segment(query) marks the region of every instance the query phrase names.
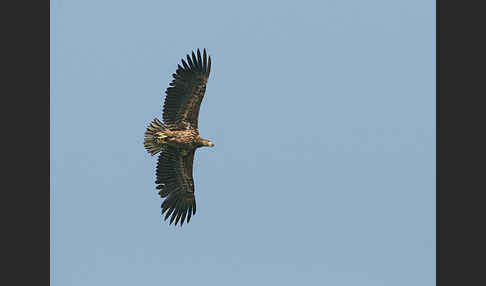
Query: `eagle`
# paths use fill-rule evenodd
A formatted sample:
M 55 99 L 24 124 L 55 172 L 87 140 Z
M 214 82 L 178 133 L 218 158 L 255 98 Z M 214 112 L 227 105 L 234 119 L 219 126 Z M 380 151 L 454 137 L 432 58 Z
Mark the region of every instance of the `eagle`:
M 192 56 L 186 55 L 187 63 L 183 58 L 177 68 L 176 73 L 172 74 L 173 79 L 166 91 L 166 95 L 163 107 L 163 123 L 156 118 L 148 125 L 144 134 L 144 147 L 152 156 L 159 153 L 156 169 L 156 188 L 160 197 L 164 199 L 161 206 L 161 213 L 165 216 L 164 221 L 170 217 L 170 225 L 175 221 L 175 227 L 179 221 L 181 227 L 185 220 L 189 223 L 190 219 L 196 212 L 196 204 L 194 192 L 193 167 L 194 154 L 197 148 L 204 147 L 214 147 L 214 143 L 199 136 L 198 125 L 198 117 L 201 103 L 204 97 L 211 68 L 211 57 L 207 55 L 205 48 L 202 54 L 197 48 L 197 56 L 192 50 Z

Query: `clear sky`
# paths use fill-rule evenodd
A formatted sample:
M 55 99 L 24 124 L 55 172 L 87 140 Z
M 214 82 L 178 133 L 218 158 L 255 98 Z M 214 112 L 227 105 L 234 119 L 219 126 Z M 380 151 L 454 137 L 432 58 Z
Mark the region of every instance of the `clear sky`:
M 82 285 L 333 285 L 435 286 L 435 157 L 435 1 L 413 0 L 230 1 L 92 0 L 51 0 L 51 281 L 53 286 Z M 164 93 L 181 58 L 196 48 L 206 48 L 212 59 L 212 70 L 199 116 L 200 134 L 215 143 L 215 148 L 198 149 L 194 162 L 197 214 L 181 228 L 167 225 L 160 215 L 161 199 L 154 188 L 156 157 L 151 157 L 143 148 L 143 134 L 148 123 L 155 117 L 161 118 Z

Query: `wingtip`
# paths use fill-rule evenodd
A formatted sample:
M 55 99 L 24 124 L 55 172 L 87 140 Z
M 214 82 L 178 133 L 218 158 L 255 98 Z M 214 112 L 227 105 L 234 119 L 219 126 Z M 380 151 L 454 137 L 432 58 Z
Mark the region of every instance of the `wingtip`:
M 185 69 L 185 70 L 189 70 L 191 68 L 189 66 L 184 59 L 183 57 L 181 60 L 181 61 Z
M 211 56 L 208 56 L 208 68 L 207 72 L 208 76 L 209 76 L 211 68 Z
M 194 65 L 190 57 L 190 55 L 186 55 L 187 63 L 188 61 L 189 66 L 191 69 L 194 68 Z
M 178 68 L 184 71 L 195 71 L 197 70 L 209 76 L 210 71 L 211 67 L 211 56 L 208 55 L 206 48 L 203 48 L 202 53 L 200 48 L 197 48 L 186 55 L 185 60 L 184 58 L 180 59 L 183 66 L 182 68 L 179 64 Z
M 199 69 L 203 71 L 203 60 L 202 60 L 200 51 L 198 48 L 197 53 L 197 60 Z

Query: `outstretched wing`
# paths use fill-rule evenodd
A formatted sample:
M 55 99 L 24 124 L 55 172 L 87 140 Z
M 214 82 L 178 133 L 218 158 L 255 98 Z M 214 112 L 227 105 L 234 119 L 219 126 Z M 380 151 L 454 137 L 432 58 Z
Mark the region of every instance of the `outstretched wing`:
M 171 215 L 170 224 L 175 220 L 175 226 L 180 221 L 181 227 L 186 217 L 188 223 L 192 215 L 196 214 L 196 206 L 194 192 L 194 185 L 192 172 L 193 168 L 193 162 L 195 150 L 191 151 L 186 154 L 181 153 L 177 148 L 166 145 L 159 156 L 156 171 L 156 188 L 160 190 L 159 195 L 165 199 L 161 206 L 163 215 L 167 211 L 164 221 Z
M 205 93 L 206 87 L 210 72 L 211 64 L 211 56 L 207 57 L 206 51 L 204 48 L 202 57 L 198 48 L 197 56 L 192 51 L 192 58 L 187 54 L 187 63 L 182 58 L 182 67 L 179 63 L 176 73 L 173 75 L 173 79 L 166 91 L 166 96 L 163 109 L 163 119 L 166 125 L 171 125 L 177 128 L 184 129 L 198 129 L 198 116 L 201 103 Z

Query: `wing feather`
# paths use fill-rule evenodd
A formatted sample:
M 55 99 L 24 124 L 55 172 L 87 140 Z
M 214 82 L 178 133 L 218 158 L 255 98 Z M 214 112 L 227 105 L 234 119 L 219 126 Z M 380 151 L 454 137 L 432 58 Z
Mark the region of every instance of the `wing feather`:
M 175 74 L 173 74 L 173 79 L 166 91 L 166 95 L 163 108 L 163 119 L 165 124 L 177 129 L 187 129 L 191 128 L 198 129 L 198 117 L 201 103 L 206 91 L 206 85 L 209 77 L 211 62 L 211 56 L 208 57 L 204 48 L 202 57 L 199 48 L 196 55 L 193 50 L 191 55 L 186 56 L 187 63 L 184 59 L 181 60 L 182 66 L 179 64 Z
M 156 171 L 156 188 L 160 190 L 159 195 L 165 199 L 161 205 L 162 215 L 165 213 L 164 221 L 171 217 L 170 224 L 175 221 L 175 226 L 180 221 L 181 227 L 186 217 L 185 214 L 194 209 L 195 205 L 194 186 L 192 169 L 195 150 L 188 153 L 184 156 L 179 150 L 174 147 L 168 146 L 161 152 L 158 159 Z M 189 222 L 190 217 L 188 217 L 187 222 Z

